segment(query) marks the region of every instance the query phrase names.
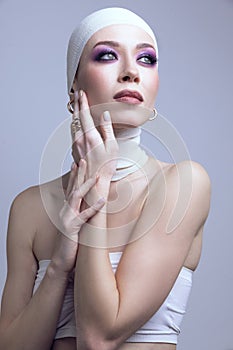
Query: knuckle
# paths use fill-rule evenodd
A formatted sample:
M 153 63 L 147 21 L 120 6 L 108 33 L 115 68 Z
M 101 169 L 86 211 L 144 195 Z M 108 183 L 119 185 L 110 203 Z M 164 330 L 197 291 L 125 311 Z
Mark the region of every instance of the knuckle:
M 93 146 L 96 144 L 96 138 L 97 140 L 96 133 L 94 131 L 90 131 L 86 133 L 86 141 L 88 145 Z
M 81 137 L 80 137 L 76 139 L 75 142 L 76 147 L 79 148 L 83 145 L 83 141 Z
M 111 134 L 112 135 L 113 134 L 111 124 L 105 124 L 104 127 L 104 129 L 107 134 Z
M 75 200 L 78 200 L 83 197 L 83 191 L 82 186 L 78 188 L 75 188 L 73 192 L 73 196 Z
M 89 218 L 89 216 L 87 214 L 87 210 L 86 210 L 81 213 L 79 218 L 81 225 L 85 223 Z
M 67 220 L 63 220 L 62 223 L 62 225 L 65 231 L 68 232 L 69 231 L 71 227 L 69 226 L 71 226 L 69 220 L 65 219 Z

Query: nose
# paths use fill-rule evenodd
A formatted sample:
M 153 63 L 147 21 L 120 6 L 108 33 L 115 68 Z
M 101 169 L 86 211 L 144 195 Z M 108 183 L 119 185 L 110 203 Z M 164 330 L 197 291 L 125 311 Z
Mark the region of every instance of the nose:
M 118 81 L 122 83 L 123 82 L 131 82 L 138 83 L 140 82 L 140 78 L 138 68 L 134 65 L 132 61 L 130 62 L 125 63 L 121 69 L 119 76 Z

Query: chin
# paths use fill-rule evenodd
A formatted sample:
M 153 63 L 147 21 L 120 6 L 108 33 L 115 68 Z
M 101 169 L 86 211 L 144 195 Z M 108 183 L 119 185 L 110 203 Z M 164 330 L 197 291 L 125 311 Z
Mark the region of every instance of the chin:
M 98 125 L 100 116 L 102 115 L 104 111 L 109 111 L 111 116 L 112 123 L 117 126 L 118 125 L 123 125 L 128 126 L 137 127 L 145 123 L 151 115 L 151 109 L 146 108 L 140 105 L 117 102 L 113 102 L 109 103 L 105 103 L 93 106 L 90 107 L 92 115 L 96 125 Z

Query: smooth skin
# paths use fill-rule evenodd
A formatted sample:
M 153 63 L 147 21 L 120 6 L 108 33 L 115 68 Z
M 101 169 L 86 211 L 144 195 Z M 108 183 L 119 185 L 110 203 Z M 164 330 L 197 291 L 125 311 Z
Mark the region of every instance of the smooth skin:
M 112 127 L 123 127 L 126 123 L 130 125 L 141 125 L 146 121 L 141 117 L 135 121 L 132 113 L 127 121 L 116 115 L 112 119 L 106 121 L 102 115 L 98 116 L 98 131 L 88 107 L 95 104 L 114 102 L 113 96 L 118 90 L 131 89 L 139 91 L 144 96 L 143 107 L 152 109 L 158 86 L 158 67 L 145 64 L 143 59 L 138 60 L 138 44 L 145 43 L 154 45 L 149 36 L 142 30 L 134 27 L 121 25 L 108 27 L 94 34 L 85 48 L 74 85 L 75 113 L 80 113 L 82 128 L 81 135 L 73 145 L 73 155 L 78 167 L 74 165 L 70 173 L 63 176 L 63 185 L 68 203 L 64 204 L 57 191 L 59 181 L 55 180 L 46 185 L 55 207 L 60 203 L 60 218 L 66 234 L 61 234 L 49 219 L 41 200 L 39 187 L 31 187 L 17 196 L 12 205 L 9 222 L 7 243 L 8 263 L 8 274 L 3 296 L 0 324 L 0 350 L 28 349 L 79 350 L 95 349 L 108 350 L 116 349 L 125 350 L 176 350 L 176 344 L 144 343 L 123 343 L 132 334 L 156 312 L 172 288 L 182 266 L 195 270 L 200 259 L 203 227 L 208 215 L 210 199 L 210 180 L 202 166 L 197 163 L 187 161 L 176 165 L 164 163 L 150 157 L 144 168 L 147 178 L 139 172 L 134 173 L 116 183 L 110 181 L 116 165 L 115 158 L 118 151 Z M 75 266 L 75 304 L 79 340 L 68 338 L 53 341 L 69 273 Z M 186 183 L 190 180 L 190 168 L 192 173 L 192 194 L 184 216 L 180 223 L 174 226 L 171 234 L 167 233 L 167 225 L 180 194 L 178 185 L 180 178 Z M 104 40 L 111 40 L 119 45 L 114 47 L 118 54 L 117 59 L 110 62 L 93 62 L 92 53 L 94 45 Z M 119 248 L 109 244 L 109 230 L 123 225 L 133 218 L 137 218 L 137 223 L 130 235 Z M 129 182 L 134 190 L 131 202 L 124 212 L 109 213 L 118 194 L 124 196 Z M 44 278 L 36 293 L 32 297 L 32 292 L 39 260 L 51 260 Z M 102 229 L 101 239 L 104 249 L 98 248 L 93 244 L 87 246 L 86 242 L 93 243 L 89 230 L 89 224 Z M 115 276 L 113 273 L 108 255 L 108 251 L 124 251 Z M 145 228 L 144 223 L 154 215 L 157 219 L 146 234 L 140 235 Z M 150 195 L 147 197 L 148 180 L 150 185 Z M 156 212 L 156 208 L 163 208 L 161 212 Z M 85 90 L 82 94 L 76 92 L 81 89 Z M 89 208 L 84 202 L 91 204 Z

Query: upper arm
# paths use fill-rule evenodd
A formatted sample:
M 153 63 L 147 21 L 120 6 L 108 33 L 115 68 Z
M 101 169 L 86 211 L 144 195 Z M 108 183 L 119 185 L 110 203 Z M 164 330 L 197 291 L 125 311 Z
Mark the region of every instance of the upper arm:
M 157 311 L 169 293 L 183 265 L 195 236 L 202 228 L 208 215 L 210 198 L 210 183 L 209 178 L 205 171 L 199 164 L 191 162 L 184 162 L 171 169 L 158 181 L 150 188 L 149 195 L 132 237 L 132 242 L 126 247 L 116 273 L 116 277 L 121 303 L 118 319 L 121 326 L 120 335 L 125 339 L 139 328 Z
M 34 217 L 35 215 L 32 204 L 35 193 L 35 189 L 31 188 L 23 192 L 16 197 L 12 204 L 10 211 L 7 236 L 7 277 L 4 289 L 1 308 L 1 325 L 3 328 L 8 326 L 20 313 L 29 301 L 31 297 L 37 268 L 37 263 L 32 251 L 33 238 L 36 230 Z

